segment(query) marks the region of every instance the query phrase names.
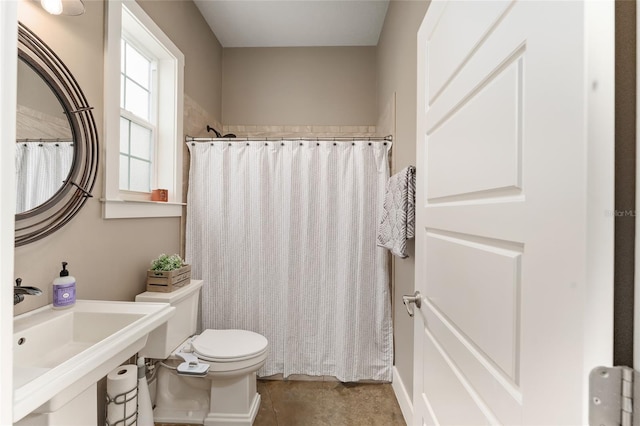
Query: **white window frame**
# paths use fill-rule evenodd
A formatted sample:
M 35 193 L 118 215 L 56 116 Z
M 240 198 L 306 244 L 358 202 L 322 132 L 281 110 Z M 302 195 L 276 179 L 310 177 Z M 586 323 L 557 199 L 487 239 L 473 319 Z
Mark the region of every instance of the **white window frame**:
M 105 197 L 102 201 L 104 218 L 181 217 L 183 209 L 182 196 L 183 108 L 184 78 L 184 55 L 134 0 L 111 0 L 107 4 L 107 29 L 105 51 L 105 144 L 106 148 L 105 185 Z M 155 154 L 156 184 L 158 188 L 169 189 L 169 202 L 155 202 L 150 200 L 150 194 L 119 190 L 120 128 L 120 45 L 124 27 L 127 38 L 136 40 L 147 49 L 154 45 L 156 50 L 148 52 L 158 59 L 158 89 L 159 102 L 162 106 L 157 113 L 157 149 Z
M 129 151 L 126 155 L 129 159 L 136 158 L 139 160 L 147 162 L 147 161 L 151 164 L 150 171 L 150 186 L 153 188 L 157 188 L 157 179 L 159 171 L 157 165 L 157 149 L 158 144 L 157 139 L 157 126 L 122 108 L 120 118 L 126 120 L 131 123 L 148 130 L 151 134 L 151 139 L 150 156 L 149 160 L 131 155 L 131 149 L 129 145 Z M 139 192 L 132 190 L 127 190 L 120 188 L 120 191 L 127 194 L 131 193 L 133 197 L 139 197 L 144 200 L 149 196 L 149 192 Z M 129 164 L 129 179 L 130 181 L 131 167 Z M 124 154 L 120 151 L 120 157 Z M 129 144 L 132 142 L 129 139 Z
M 120 106 L 120 117 L 132 123 L 147 129 L 151 132 L 152 144 L 150 162 L 151 162 L 150 177 L 150 184 L 151 188 L 158 188 L 158 173 L 159 173 L 157 153 L 158 153 L 158 130 L 157 126 L 158 120 L 158 66 L 157 61 L 153 53 L 138 43 L 134 35 L 130 34 L 124 28 L 121 37 L 128 45 L 134 49 L 141 55 L 150 62 L 149 89 L 150 98 L 149 101 L 149 115 L 148 120 L 133 113 Z M 120 189 L 121 193 L 125 194 L 125 198 L 146 201 L 150 200 L 150 191 L 142 192 Z M 132 158 L 129 151 L 128 158 Z M 131 167 L 129 165 L 129 175 L 131 171 Z

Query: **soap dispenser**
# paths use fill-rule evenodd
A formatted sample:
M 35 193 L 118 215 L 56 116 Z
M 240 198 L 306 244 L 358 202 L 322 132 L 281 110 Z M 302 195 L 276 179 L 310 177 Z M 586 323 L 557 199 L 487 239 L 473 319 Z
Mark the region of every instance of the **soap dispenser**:
M 62 262 L 62 269 L 60 272 L 59 277 L 54 279 L 53 284 L 53 309 L 62 309 L 70 307 L 75 304 L 76 296 L 76 281 L 74 277 L 70 275 L 68 270 L 66 269 L 68 262 Z

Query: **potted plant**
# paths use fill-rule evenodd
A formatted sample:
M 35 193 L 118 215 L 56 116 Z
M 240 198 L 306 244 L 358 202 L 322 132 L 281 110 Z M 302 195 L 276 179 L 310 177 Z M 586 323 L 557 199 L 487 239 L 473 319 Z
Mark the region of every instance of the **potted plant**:
M 189 283 L 191 276 L 191 266 L 185 263 L 179 255 L 175 254 L 171 255 L 161 254 L 156 259 L 152 260 L 150 268 L 147 273 L 147 290 L 158 292 L 170 292 Z

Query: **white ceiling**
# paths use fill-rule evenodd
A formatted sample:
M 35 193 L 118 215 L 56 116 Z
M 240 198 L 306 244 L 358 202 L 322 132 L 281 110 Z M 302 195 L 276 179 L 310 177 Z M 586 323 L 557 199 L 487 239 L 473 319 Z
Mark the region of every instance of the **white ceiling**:
M 305 46 L 377 46 L 380 33 L 388 6 L 388 0 L 198 0 L 194 0 L 197 6 L 223 47 L 282 47 Z

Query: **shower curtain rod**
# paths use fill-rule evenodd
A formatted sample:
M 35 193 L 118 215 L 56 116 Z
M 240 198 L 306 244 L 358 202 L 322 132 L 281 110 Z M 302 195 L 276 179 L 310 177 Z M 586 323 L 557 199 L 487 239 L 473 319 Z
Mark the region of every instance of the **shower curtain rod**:
M 16 139 L 16 142 L 19 143 L 38 142 L 45 143 L 66 142 L 73 142 L 72 138 L 19 138 L 21 139 Z
M 388 135 L 383 137 L 239 137 L 235 138 L 225 137 L 220 138 L 202 137 L 196 137 L 186 136 L 186 142 L 201 142 L 224 141 L 283 141 L 287 140 L 300 141 L 354 141 L 358 140 L 373 141 L 386 141 L 391 142 L 393 139 L 392 135 Z

